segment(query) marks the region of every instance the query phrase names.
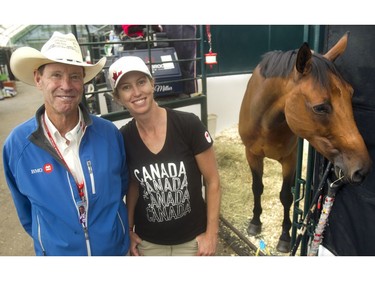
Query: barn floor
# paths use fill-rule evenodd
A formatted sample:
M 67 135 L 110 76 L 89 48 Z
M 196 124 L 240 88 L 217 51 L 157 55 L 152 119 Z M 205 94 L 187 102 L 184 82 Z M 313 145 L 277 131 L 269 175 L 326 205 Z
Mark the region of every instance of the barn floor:
M 276 248 L 281 231 L 283 208 L 279 198 L 279 193 L 282 185 L 281 166 L 277 161 L 271 159 L 265 158 L 264 165 L 264 174 L 263 178 L 264 190 L 262 197 L 262 205 L 263 211 L 261 216 L 262 226 L 262 233 L 254 237 L 247 235 L 247 227 L 252 216 L 253 202 L 253 195 L 251 189 L 252 180 L 249 168 L 246 159 L 244 147 L 238 134 L 237 125 L 234 125 L 216 134 L 215 138 L 214 147 L 218 164 L 222 190 L 221 215 L 231 224 L 247 239 L 256 246 L 266 245 L 266 250 L 270 255 L 277 256 L 286 256 L 290 253 L 279 253 Z M 302 169 L 302 177 L 304 177 L 306 170 L 307 144 L 306 142 L 304 154 L 304 161 Z M 293 212 L 291 207 L 290 213 L 290 217 L 292 221 Z M 299 206 L 303 209 L 303 203 Z

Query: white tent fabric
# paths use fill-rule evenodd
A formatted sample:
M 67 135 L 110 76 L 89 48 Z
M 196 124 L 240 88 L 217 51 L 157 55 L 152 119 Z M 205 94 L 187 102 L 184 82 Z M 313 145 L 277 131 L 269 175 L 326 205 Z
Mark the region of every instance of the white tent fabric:
M 20 32 L 28 26 L 29 25 L 24 25 L 6 24 L 2 24 L 4 25 L 0 25 L 0 47 L 4 47 L 7 46 L 8 43 L 11 38 L 15 35 Z

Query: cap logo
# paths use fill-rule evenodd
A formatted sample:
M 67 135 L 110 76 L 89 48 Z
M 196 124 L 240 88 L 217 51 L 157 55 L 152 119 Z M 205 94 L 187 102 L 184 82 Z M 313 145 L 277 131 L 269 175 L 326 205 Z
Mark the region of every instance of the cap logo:
M 118 78 L 122 73 L 122 71 L 116 72 L 115 70 L 113 73 L 112 79 L 114 80 L 115 84 Z

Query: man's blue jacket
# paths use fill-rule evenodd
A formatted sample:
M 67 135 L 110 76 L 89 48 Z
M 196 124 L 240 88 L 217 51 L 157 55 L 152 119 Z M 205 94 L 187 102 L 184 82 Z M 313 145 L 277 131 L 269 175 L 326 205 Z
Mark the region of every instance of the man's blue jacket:
M 74 179 L 44 133 L 41 121 L 41 117 L 45 110 L 44 106 L 40 107 L 33 118 L 18 126 L 13 130 L 6 140 L 3 149 L 3 160 L 5 176 L 13 198 L 20 221 L 27 233 L 33 238 L 36 255 L 73 256 L 92 255 L 109 256 L 126 255 L 130 245 L 127 209 L 124 200 L 128 187 L 128 170 L 123 139 L 117 128 L 112 122 L 88 113 L 84 106 L 80 105 L 86 127 L 79 148 L 79 157 L 84 174 L 87 202 L 86 231 L 79 220 L 78 203 L 80 199 Z

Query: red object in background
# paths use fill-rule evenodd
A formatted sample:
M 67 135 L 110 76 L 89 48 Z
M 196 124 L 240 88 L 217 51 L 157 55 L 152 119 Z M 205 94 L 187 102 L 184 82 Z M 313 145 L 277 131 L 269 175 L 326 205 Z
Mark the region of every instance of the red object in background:
M 143 29 L 147 26 L 143 25 L 122 25 L 122 26 L 124 33 L 130 37 L 139 37 L 139 36 L 143 37 L 144 33 L 143 34 Z

